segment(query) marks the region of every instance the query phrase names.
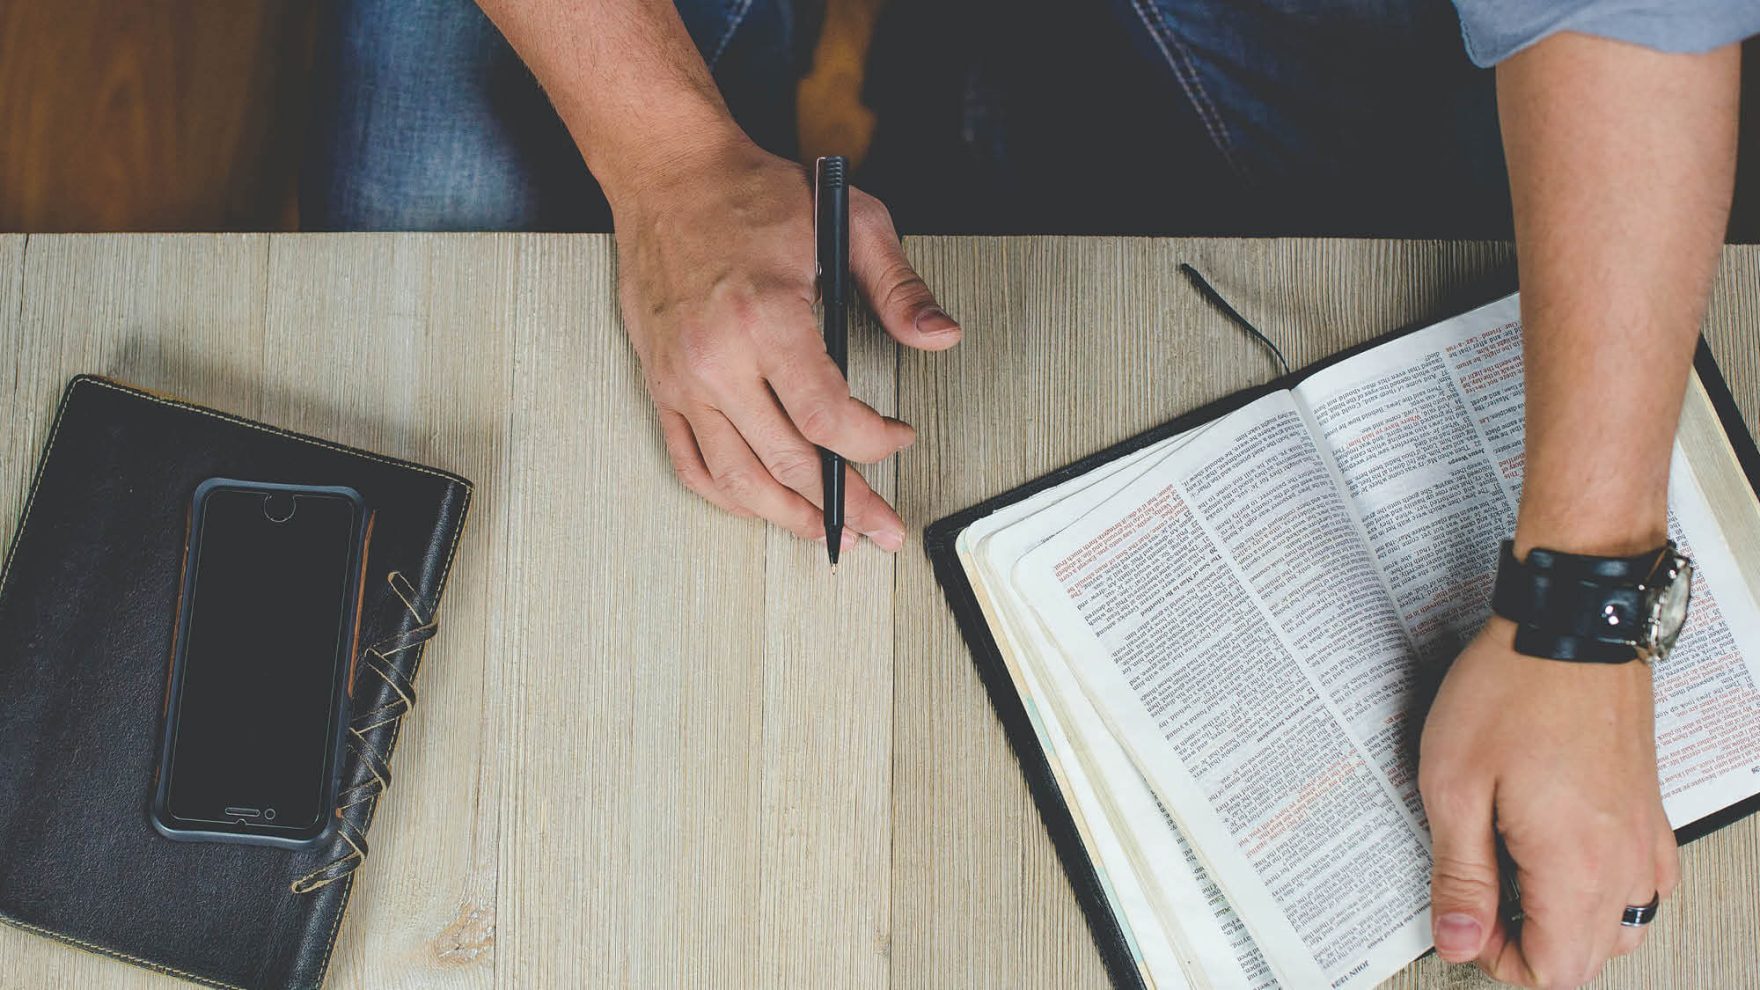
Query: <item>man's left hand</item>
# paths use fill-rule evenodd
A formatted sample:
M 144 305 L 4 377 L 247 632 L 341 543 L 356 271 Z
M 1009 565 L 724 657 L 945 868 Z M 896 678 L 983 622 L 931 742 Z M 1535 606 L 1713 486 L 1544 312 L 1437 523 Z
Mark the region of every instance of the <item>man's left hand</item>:
M 1522 656 L 1513 649 L 1514 624 L 1495 616 L 1449 669 L 1425 724 L 1420 755 L 1420 787 L 1433 837 L 1433 929 L 1438 952 L 1448 962 L 1474 961 L 1498 980 L 1539 988 L 1576 987 L 1594 978 L 1608 958 L 1635 950 L 1646 929 L 1620 925 L 1623 908 L 1670 895 L 1678 880 L 1678 852 L 1661 803 L 1654 744 L 1652 672 L 1641 661 L 1606 666 Z M 1514 861 L 1525 915 L 1518 932 L 1511 931 L 1499 914 L 1498 833 Z

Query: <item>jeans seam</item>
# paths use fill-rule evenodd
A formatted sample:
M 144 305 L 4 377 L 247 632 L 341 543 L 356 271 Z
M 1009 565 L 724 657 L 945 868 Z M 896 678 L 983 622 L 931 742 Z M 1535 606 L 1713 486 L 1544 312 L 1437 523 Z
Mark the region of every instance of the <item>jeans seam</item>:
M 1236 173 L 1242 173 L 1226 124 L 1208 92 L 1204 87 L 1189 49 L 1177 37 L 1160 8 L 1150 0 L 1131 0 L 1131 6 L 1141 20 L 1204 126 L 1213 144 Z
M 727 25 L 706 61 L 709 69 L 713 72 L 730 43 L 735 32 L 749 13 L 754 0 L 740 0 L 734 9 Z

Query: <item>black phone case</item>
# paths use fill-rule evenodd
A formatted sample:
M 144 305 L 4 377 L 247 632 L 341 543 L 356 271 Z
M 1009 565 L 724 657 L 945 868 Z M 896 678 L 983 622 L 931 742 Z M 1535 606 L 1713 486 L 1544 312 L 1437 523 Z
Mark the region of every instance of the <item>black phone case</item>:
M 205 985 L 236 988 L 315 987 L 322 984 L 382 790 L 404 715 L 413 707 L 417 672 L 472 498 L 470 483 L 454 474 L 305 436 L 92 376 L 78 376 L 66 388 L 0 576 L 0 921 L 122 960 Z M 228 843 L 172 842 L 154 830 L 149 817 L 191 492 L 213 476 L 346 485 L 376 509 L 348 726 L 336 822 L 328 835 L 306 850 Z
M 1316 372 L 1387 341 L 1430 326 L 1434 321 L 1393 331 L 1263 385 L 1252 387 L 1215 401 L 1034 480 L 930 524 L 924 534 L 924 549 L 1016 759 L 1113 984 L 1126 990 L 1143 990 L 1145 985 L 1124 931 L 1113 913 L 1100 874 L 1085 845 L 1024 704 L 1016 688 L 958 557 L 955 541 L 964 529 L 993 512 L 1173 435 L 1217 419 L 1275 391 L 1291 388 Z M 1707 345 L 1701 340 L 1693 363 L 1750 484 L 1760 494 L 1760 455 Z M 1677 840 L 1684 844 L 1760 811 L 1759 795 L 1676 829 Z
M 174 629 L 174 642 L 151 820 L 158 833 L 175 841 L 235 842 L 305 850 L 323 842 L 334 827 L 335 817 L 329 815 L 312 835 L 299 837 L 257 828 L 223 830 L 185 826 L 169 813 L 169 794 L 174 744 L 182 710 L 186 655 L 197 582 L 197 564 L 201 551 L 209 497 L 217 491 L 247 491 L 266 494 L 321 495 L 343 498 L 352 504 L 351 560 L 344 602 L 360 602 L 371 514 L 362 496 L 347 486 L 293 485 L 211 477 L 198 485 L 192 497 Z M 346 731 L 349 696 L 348 666 L 342 665 L 331 691 L 330 746 L 326 769 L 328 781 L 321 806 L 334 809 L 340 785 L 338 775 Z M 342 643 L 357 644 L 360 618 L 357 610 L 345 615 Z

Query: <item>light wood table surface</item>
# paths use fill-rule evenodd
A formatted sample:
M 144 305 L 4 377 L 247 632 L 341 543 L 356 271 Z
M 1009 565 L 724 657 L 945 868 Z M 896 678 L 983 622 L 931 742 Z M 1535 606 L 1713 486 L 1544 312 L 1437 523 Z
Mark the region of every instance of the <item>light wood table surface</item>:
M 820 547 L 718 513 L 675 484 L 615 308 L 613 245 L 608 237 L 549 235 L 0 236 L 0 537 L 9 542 L 29 475 L 66 377 L 96 371 L 284 426 L 458 471 L 477 482 L 477 498 L 395 768 L 330 972 L 330 987 L 899 987 L 1050 988 L 1103 986 L 1100 961 L 917 538 L 924 524 L 1275 372 L 1268 356 L 1209 308 L 1175 272 L 1191 261 L 1300 365 L 1392 328 L 1451 315 L 1512 281 L 1512 252 L 1504 245 L 1372 241 L 921 238 L 906 247 L 968 335 L 952 353 L 902 352 L 865 324 L 851 338 L 855 393 L 919 427 L 916 446 L 865 473 L 900 509 L 914 537 L 896 558 L 863 545 L 830 578 Z M 1760 986 L 1760 823 L 1750 819 L 1683 850 L 1684 883 L 1641 953 L 1610 964 L 1601 987 Z M 1728 249 L 1706 331 L 1752 431 L 1760 420 L 1760 248 Z M 165 979 L 0 925 L 0 987 L 36 989 L 165 986 Z M 1396 987 L 1478 986 L 1474 972 L 1427 959 L 1392 981 Z

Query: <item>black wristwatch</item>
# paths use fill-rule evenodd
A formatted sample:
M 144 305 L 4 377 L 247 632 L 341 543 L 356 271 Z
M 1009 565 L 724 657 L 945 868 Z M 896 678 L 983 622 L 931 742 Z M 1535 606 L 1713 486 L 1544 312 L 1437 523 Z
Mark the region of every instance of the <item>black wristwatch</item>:
M 1522 562 L 1515 559 L 1512 540 L 1503 542 L 1493 594 L 1493 611 L 1517 624 L 1514 647 L 1520 654 L 1551 659 L 1595 663 L 1653 662 L 1665 658 L 1677 640 L 1688 613 L 1693 566 L 1671 541 L 1657 550 L 1629 557 L 1598 557 L 1534 548 Z

